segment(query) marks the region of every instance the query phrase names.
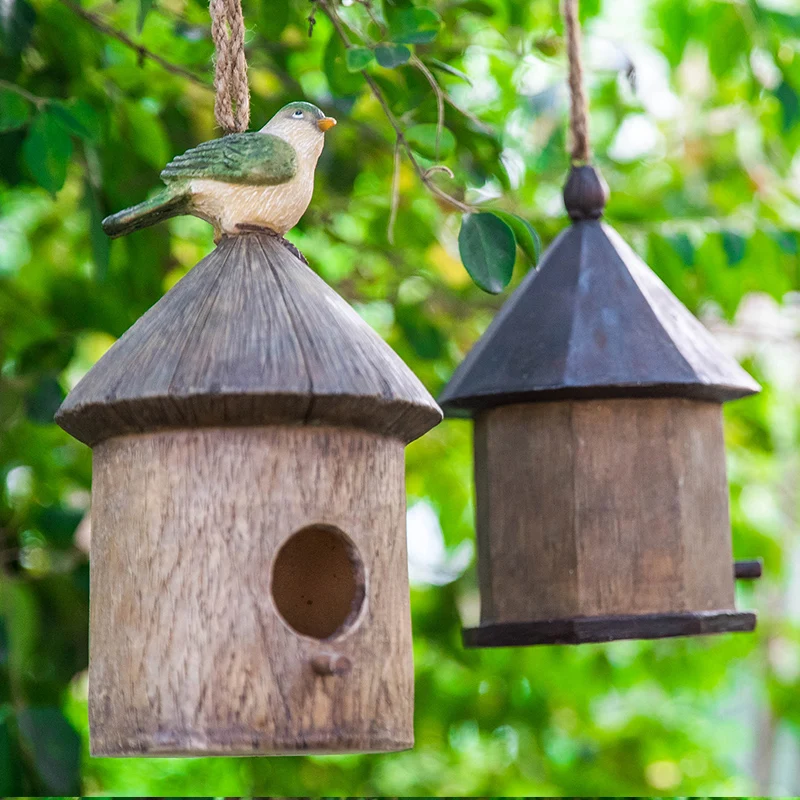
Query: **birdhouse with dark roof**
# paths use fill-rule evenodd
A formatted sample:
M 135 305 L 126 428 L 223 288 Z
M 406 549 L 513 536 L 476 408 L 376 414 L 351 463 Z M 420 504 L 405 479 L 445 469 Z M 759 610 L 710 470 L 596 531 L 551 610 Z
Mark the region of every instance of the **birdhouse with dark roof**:
M 753 630 L 755 615 L 734 611 L 734 583 L 721 403 L 757 392 L 759 387 L 612 228 L 600 220 L 606 196 L 605 185 L 592 166 L 575 167 L 565 189 L 565 202 L 573 224 L 552 243 L 538 266 L 519 286 L 455 373 L 439 399 L 447 415 L 473 417 L 481 619 L 480 626 L 464 632 L 468 647 L 581 642 Z
M 132 327 L 69 394 L 56 418 L 62 427 L 93 448 L 90 686 L 89 705 L 92 750 L 95 755 L 237 755 L 385 751 L 407 748 L 413 744 L 413 672 L 405 532 L 404 446 L 439 422 L 441 410 L 408 368 L 356 313 L 275 236 L 254 232 L 228 237 Z

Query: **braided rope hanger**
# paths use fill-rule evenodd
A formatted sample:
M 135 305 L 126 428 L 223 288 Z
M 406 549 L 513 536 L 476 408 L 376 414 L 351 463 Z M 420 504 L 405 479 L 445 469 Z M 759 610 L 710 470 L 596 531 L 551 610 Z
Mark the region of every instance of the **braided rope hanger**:
M 588 114 L 588 101 L 584 85 L 581 39 L 581 34 L 578 11 L 578 0 L 563 0 L 563 13 L 566 33 L 569 73 L 568 82 L 570 94 L 570 118 L 569 125 L 571 144 L 571 156 L 573 164 L 587 164 L 591 159 Z
M 210 0 L 210 11 L 212 23 L 212 37 L 216 52 L 214 85 L 216 94 L 214 111 L 217 123 L 226 134 L 243 132 L 248 129 L 250 117 L 250 100 L 247 76 L 247 66 L 244 47 L 245 30 L 241 4 L 241 0 Z

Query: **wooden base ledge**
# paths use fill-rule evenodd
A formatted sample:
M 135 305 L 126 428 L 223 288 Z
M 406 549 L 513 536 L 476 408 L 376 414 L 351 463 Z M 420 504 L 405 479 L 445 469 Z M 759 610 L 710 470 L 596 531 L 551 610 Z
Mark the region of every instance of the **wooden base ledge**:
M 243 733 L 238 735 L 229 731 L 209 731 L 204 737 L 188 731 L 151 735 L 143 732 L 142 735 L 108 740 L 100 737 L 91 737 L 91 756 L 110 758 L 135 757 L 163 758 L 250 756 L 334 755 L 395 752 L 411 749 L 414 745 L 413 738 L 402 738 L 376 735 L 365 738 L 341 736 L 339 731 L 312 732 L 305 738 L 282 739 Z
M 505 623 L 483 624 L 478 627 L 463 630 L 464 647 L 473 648 L 594 643 L 628 639 L 651 639 L 739 632 L 752 632 L 756 625 L 756 614 L 752 612 L 720 611 L 582 617 Z

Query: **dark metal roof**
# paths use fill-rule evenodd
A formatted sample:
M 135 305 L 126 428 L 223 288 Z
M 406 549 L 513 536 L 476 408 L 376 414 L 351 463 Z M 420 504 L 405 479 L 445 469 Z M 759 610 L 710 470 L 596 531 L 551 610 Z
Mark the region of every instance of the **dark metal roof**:
M 161 429 L 224 425 L 327 424 L 359 428 L 411 441 L 439 423 L 442 411 L 410 369 L 349 305 L 273 236 L 251 233 L 223 239 L 217 247 L 125 333 L 70 393 L 56 415 L 56 421 L 73 436 L 91 445 L 113 436 Z
M 515 402 L 620 397 L 682 397 L 721 402 L 756 393 L 761 387 L 717 344 L 716 340 L 610 226 L 592 218 L 576 221 L 553 242 L 544 255 L 538 268 L 527 276 L 456 371 L 438 400 L 448 416 L 470 416 L 478 410 Z

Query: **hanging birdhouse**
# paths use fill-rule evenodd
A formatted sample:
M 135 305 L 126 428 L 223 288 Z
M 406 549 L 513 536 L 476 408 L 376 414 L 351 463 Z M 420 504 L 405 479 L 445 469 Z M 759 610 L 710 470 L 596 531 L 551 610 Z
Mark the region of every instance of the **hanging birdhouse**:
M 528 275 L 453 376 L 439 400 L 447 415 L 473 417 L 481 625 L 463 633 L 467 647 L 602 641 L 753 630 L 756 615 L 734 611 L 734 582 L 721 404 L 756 392 L 759 388 L 610 226 L 599 220 L 606 200 L 606 187 L 592 166 L 574 167 L 565 190 L 565 204 L 573 223 L 546 251 L 537 270 Z
M 405 535 L 404 446 L 438 423 L 441 410 L 406 366 L 346 303 L 272 235 L 249 233 L 226 238 L 122 337 L 71 392 L 57 415 L 60 426 L 93 448 L 90 686 L 89 705 L 92 751 L 96 755 L 238 755 L 399 750 L 413 745 L 413 675 Z

